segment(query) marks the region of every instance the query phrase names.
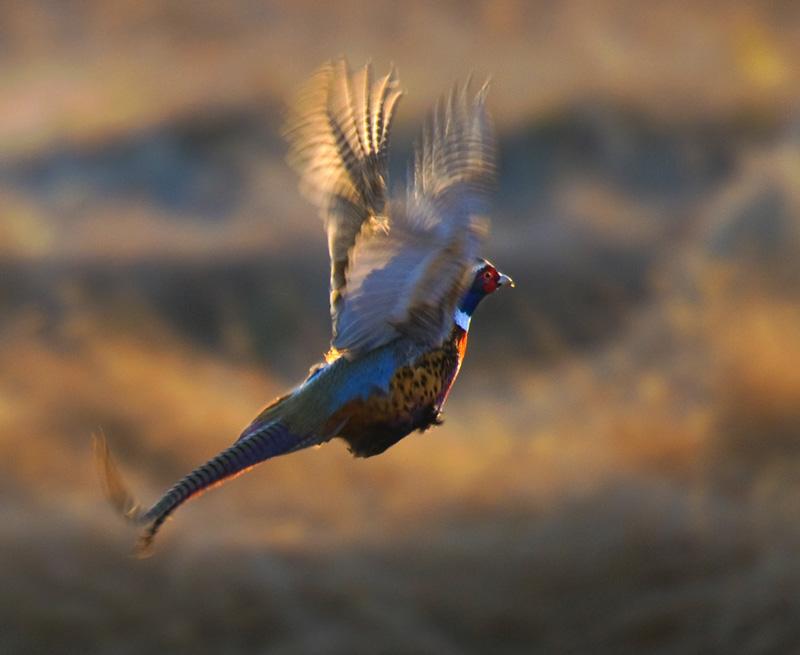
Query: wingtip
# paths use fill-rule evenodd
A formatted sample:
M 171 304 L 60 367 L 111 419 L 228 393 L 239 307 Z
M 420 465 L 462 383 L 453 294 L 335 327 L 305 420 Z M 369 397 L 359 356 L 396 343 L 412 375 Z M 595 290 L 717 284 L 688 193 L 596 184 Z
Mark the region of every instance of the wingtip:
M 394 62 L 390 62 L 389 70 L 386 76 L 387 87 L 395 97 L 394 103 L 407 94 L 406 89 L 401 86 L 398 70 Z
M 463 87 L 463 91 L 464 95 L 468 94 L 473 82 L 475 75 L 474 68 L 468 72 L 468 73 L 464 82 Z
M 388 80 L 390 84 L 399 85 L 399 74 L 398 69 L 394 61 L 390 61 L 389 70 L 387 74 Z
M 478 99 L 481 103 L 484 102 L 493 82 L 491 74 L 486 78 L 476 94 L 476 99 Z

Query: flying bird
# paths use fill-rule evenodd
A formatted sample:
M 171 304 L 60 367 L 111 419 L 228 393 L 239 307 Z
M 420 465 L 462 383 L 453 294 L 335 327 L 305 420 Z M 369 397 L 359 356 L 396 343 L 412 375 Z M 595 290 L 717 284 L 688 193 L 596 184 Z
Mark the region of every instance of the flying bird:
M 487 84 L 473 93 L 470 82 L 457 86 L 439 101 L 425 125 L 409 169 L 406 193 L 397 197 L 389 194 L 387 158 L 392 121 L 402 92 L 394 69 L 374 80 L 370 64 L 353 73 L 343 59 L 323 65 L 301 89 L 290 109 L 285 131 L 289 146 L 288 160 L 299 176 L 301 190 L 322 213 L 330 257 L 330 302 L 332 333 L 330 351 L 301 384 L 268 405 L 229 447 L 182 478 L 147 510 L 136 504 L 123 483 L 103 436 L 95 438 L 97 460 L 107 496 L 120 514 L 145 528 L 137 546 L 140 553 L 146 553 L 163 522 L 188 499 L 268 459 L 341 437 L 356 457 L 369 457 L 381 453 L 415 430 L 423 431 L 441 422 L 441 412 L 465 356 L 471 317 L 483 298 L 514 282 L 478 253 L 487 233 L 489 203 L 495 183 L 495 150 L 493 129 L 486 105 Z

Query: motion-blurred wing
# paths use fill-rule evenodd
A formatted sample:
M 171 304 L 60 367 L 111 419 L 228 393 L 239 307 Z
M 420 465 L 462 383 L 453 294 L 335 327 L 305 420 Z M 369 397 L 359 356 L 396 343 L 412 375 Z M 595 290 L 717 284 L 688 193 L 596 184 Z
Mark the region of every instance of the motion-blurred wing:
M 440 343 L 451 327 L 455 307 L 465 288 L 469 270 L 477 257 L 484 230 L 480 223 L 455 230 L 419 230 L 395 222 L 388 232 L 378 233 L 356 243 L 348 277 L 348 286 L 339 320 L 339 331 L 332 344 L 337 350 L 358 353 L 376 348 L 401 335 L 408 336 L 424 345 Z
M 488 214 L 491 196 L 495 186 L 496 171 L 494 130 L 485 105 L 488 81 L 473 97 L 470 93 L 470 85 L 468 81 L 460 90 L 456 85 L 446 99 L 440 100 L 424 129 L 421 147 L 416 150 L 414 162 L 414 180 L 408 189 L 407 203 L 410 220 L 425 228 L 441 222 L 468 224 L 477 217 Z
M 359 231 L 376 229 L 387 220 L 384 215 L 387 197 L 387 149 L 393 113 L 401 94 L 394 69 L 373 83 L 371 66 L 367 66 L 352 75 L 344 59 L 324 65 L 300 91 L 287 122 L 286 135 L 289 142 L 288 162 L 299 173 L 301 190 L 320 208 L 326 226 L 331 263 L 330 298 L 334 339 L 338 332 L 338 316 L 347 283 L 350 254 Z
M 488 211 L 488 202 L 495 175 L 493 130 L 485 107 L 486 86 L 472 97 L 468 85 L 454 90 L 446 101 L 440 102 L 424 131 L 423 142 L 415 157 L 414 180 L 408 191 L 405 211 L 395 215 L 385 230 L 365 229 L 358 235 L 352 252 L 338 328 L 332 346 L 343 351 L 363 351 L 377 347 L 400 335 L 408 336 L 421 343 L 434 344 L 441 341 L 451 329 L 455 308 L 469 281 L 469 273 L 476 260 L 481 242 L 487 231 L 484 216 Z

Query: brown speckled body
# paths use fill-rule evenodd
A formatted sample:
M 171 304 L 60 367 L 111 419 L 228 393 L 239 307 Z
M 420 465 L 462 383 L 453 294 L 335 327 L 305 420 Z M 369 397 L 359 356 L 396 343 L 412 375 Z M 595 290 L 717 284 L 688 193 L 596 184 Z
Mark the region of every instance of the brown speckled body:
M 377 391 L 367 398 L 353 400 L 337 411 L 328 422 L 329 429 L 348 442 L 352 454 L 361 457 L 368 457 L 381 453 L 414 430 L 424 430 L 433 424 L 440 422 L 439 414 L 459 370 L 466 348 L 467 334 L 457 326 L 446 341 L 439 347 L 423 354 L 410 364 L 399 369 L 390 380 L 388 393 Z

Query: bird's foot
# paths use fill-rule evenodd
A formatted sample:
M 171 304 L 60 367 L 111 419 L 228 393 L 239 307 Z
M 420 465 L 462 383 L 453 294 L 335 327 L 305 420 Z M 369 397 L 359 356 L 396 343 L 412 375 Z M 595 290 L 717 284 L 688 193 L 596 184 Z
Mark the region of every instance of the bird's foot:
M 435 426 L 439 426 L 443 424 L 444 420 L 443 414 L 437 410 L 432 410 L 430 414 L 426 418 L 426 419 L 418 428 L 418 432 L 425 432 L 430 428 Z

